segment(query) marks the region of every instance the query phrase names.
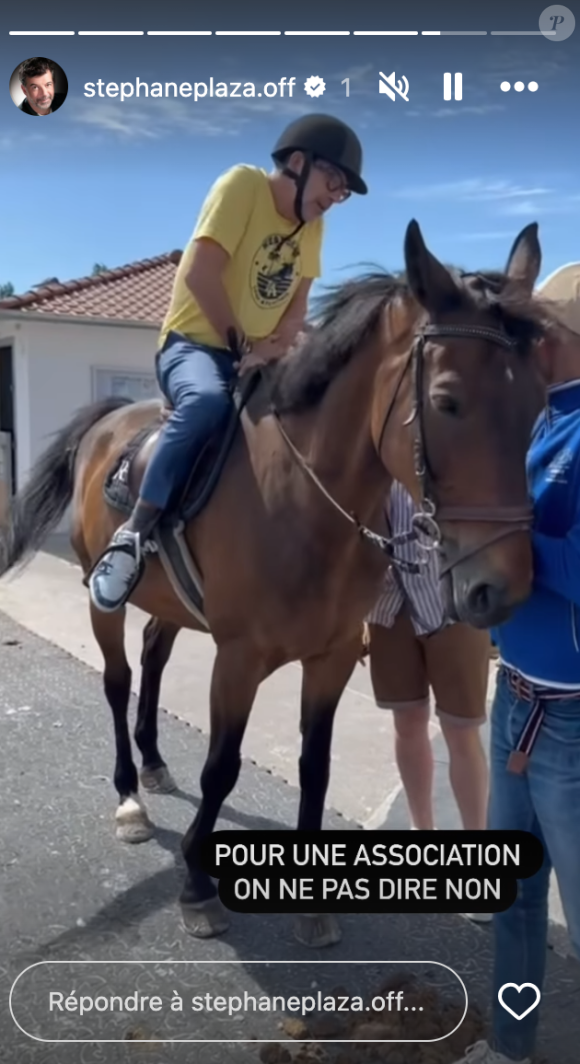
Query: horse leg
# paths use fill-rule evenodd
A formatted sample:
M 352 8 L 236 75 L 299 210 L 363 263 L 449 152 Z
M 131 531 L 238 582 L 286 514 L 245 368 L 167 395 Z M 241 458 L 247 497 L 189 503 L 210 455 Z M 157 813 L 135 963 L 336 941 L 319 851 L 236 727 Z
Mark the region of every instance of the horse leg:
M 121 842 L 138 843 L 150 839 L 155 831 L 138 792 L 138 778 L 136 766 L 133 762 L 128 722 L 128 710 L 131 688 L 131 670 L 125 653 L 124 640 L 125 610 L 104 614 L 91 606 L 90 612 L 93 631 L 104 658 L 104 671 L 103 678 L 105 694 L 113 715 L 116 751 L 114 783 L 119 796 L 119 805 L 116 812 L 116 836 Z
M 200 868 L 199 851 L 202 841 L 213 831 L 223 803 L 236 784 L 241 766 L 241 745 L 258 686 L 264 674 L 262 662 L 253 649 L 241 641 L 218 649 L 213 669 L 210 694 L 210 735 L 209 750 L 201 775 L 201 803 L 197 814 L 182 842 L 182 850 L 187 867 L 187 874 L 180 900 L 184 924 L 187 932 L 196 937 L 206 938 L 225 932 L 229 926 L 229 920 L 211 878 Z
M 340 699 L 360 657 L 360 637 L 354 642 L 325 655 L 303 661 L 303 677 L 301 703 L 301 717 L 302 749 L 299 764 L 299 774 L 301 793 L 297 830 L 317 831 L 322 828 L 325 799 L 330 776 L 331 746 L 334 718 Z M 337 943 L 341 938 L 340 925 L 333 914 L 300 914 L 295 921 L 295 936 L 302 944 L 312 948 L 320 948 Z
M 166 623 L 151 617 L 144 629 L 141 662 L 142 670 L 135 731 L 133 736 L 142 756 L 142 767 L 140 773 L 140 782 L 146 791 L 160 793 L 170 793 L 176 790 L 177 786 L 158 749 L 158 711 L 161 682 L 164 669 L 169 660 L 176 637 L 180 629 L 175 625 Z

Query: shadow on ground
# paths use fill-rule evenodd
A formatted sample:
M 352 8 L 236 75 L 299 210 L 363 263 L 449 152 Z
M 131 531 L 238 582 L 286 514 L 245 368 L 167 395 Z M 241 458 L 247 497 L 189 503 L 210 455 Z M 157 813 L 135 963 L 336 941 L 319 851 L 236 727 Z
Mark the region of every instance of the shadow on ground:
M 101 677 L 60 650 L 35 637 L 0 614 L 2 681 L 0 701 L 0 747 L 2 751 L 2 840 L 0 850 L 0 968 L 2 1011 L 0 1018 L 0 1057 L 9 1064 L 186 1064 L 219 1061 L 258 1062 L 259 1049 L 251 1039 L 282 1037 L 280 1012 L 225 1019 L 215 1014 L 196 1018 L 195 1030 L 206 1038 L 249 1038 L 250 1044 L 148 1044 L 143 1038 L 184 1031 L 184 1017 L 167 1015 L 153 1024 L 129 1013 L 117 1016 L 65 1014 L 59 1021 L 59 1038 L 85 1037 L 83 1045 L 34 1042 L 17 1028 L 8 1008 L 9 987 L 29 964 L 48 962 L 20 979 L 11 1003 L 25 1029 L 43 1038 L 53 1022 L 46 1002 L 51 987 L 69 995 L 95 984 L 100 994 L 154 993 L 156 986 L 171 996 L 177 979 L 187 996 L 197 991 L 278 995 L 294 992 L 305 974 L 305 992 L 310 993 L 322 970 L 309 962 L 336 961 L 335 980 L 353 983 L 354 961 L 365 961 L 365 986 L 394 973 L 383 962 L 425 960 L 420 985 L 436 988 L 439 962 L 455 970 L 467 987 L 471 1004 L 487 1009 L 491 959 L 491 935 L 458 916 L 354 916 L 342 919 L 343 939 L 332 951 L 306 952 L 293 937 L 291 917 L 233 915 L 230 931 L 222 939 L 193 941 L 181 929 L 176 902 L 184 876 L 179 842 L 198 805 L 197 785 L 205 753 L 205 740 L 198 732 L 166 714 L 162 720 L 162 749 L 181 790 L 174 796 L 147 796 L 147 804 L 158 831 L 149 843 L 136 847 L 121 846 L 114 837 L 115 796 L 111 783 L 113 748 L 111 721 L 101 693 Z M 553 1064 L 576 1064 L 580 1030 L 580 1015 L 575 1007 L 580 989 L 580 971 L 574 962 L 550 955 L 542 1017 L 542 1050 Z M 226 807 L 220 826 L 239 828 L 293 826 L 297 815 L 298 793 L 270 774 L 245 761 L 237 789 Z M 441 1061 L 426 1048 L 394 1047 L 384 1059 L 406 1064 Z M 327 814 L 326 826 L 354 827 L 334 813 Z M 94 1040 L 112 1037 L 133 1034 L 133 1041 L 101 1043 Z M 205 962 L 186 969 L 180 962 Z

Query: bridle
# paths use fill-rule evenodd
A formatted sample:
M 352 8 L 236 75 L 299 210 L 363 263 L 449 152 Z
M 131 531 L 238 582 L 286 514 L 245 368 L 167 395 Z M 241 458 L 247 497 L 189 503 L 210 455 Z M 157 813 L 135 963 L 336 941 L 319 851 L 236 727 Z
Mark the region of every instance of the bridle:
M 425 346 L 432 337 L 483 340 L 513 351 L 517 343 L 502 331 L 486 326 L 446 325 L 426 324 L 416 335 L 408 357 L 405 362 L 383 420 L 376 448 L 380 457 L 383 439 L 404 380 L 410 368 L 413 375 L 413 408 L 404 426 L 417 425 L 413 451 L 415 474 L 421 486 L 421 504 L 412 521 L 412 529 L 408 532 L 393 536 L 382 536 L 360 523 L 354 513 L 347 512 L 331 495 L 287 434 L 276 409 L 271 409 L 281 434 L 294 457 L 306 474 L 338 512 L 354 526 L 361 537 L 383 551 L 397 568 L 411 572 L 419 572 L 425 563 L 409 562 L 397 557 L 395 553 L 396 546 L 416 540 L 423 550 L 429 551 L 440 548 L 442 540 L 439 522 L 462 522 L 485 523 L 501 526 L 494 534 L 477 546 L 462 552 L 439 571 L 443 576 L 457 565 L 514 533 L 529 531 L 532 526 L 533 512 L 530 505 L 518 507 L 438 507 L 434 499 L 435 478 L 429 460 L 424 418 L 424 368 Z
M 383 438 L 403 380 L 410 364 L 413 374 L 414 402 L 410 417 L 404 422 L 405 426 L 416 423 L 417 429 L 414 444 L 414 472 L 421 486 L 421 506 L 413 521 L 413 528 L 427 537 L 428 543 L 423 545 L 426 550 L 439 548 L 442 538 L 438 522 L 488 523 L 502 526 L 481 544 L 460 553 L 453 562 L 442 567 L 440 571 L 442 576 L 459 564 L 506 537 L 517 532 L 529 531 L 533 521 L 533 512 L 530 505 L 515 507 L 437 507 L 434 498 L 435 477 L 429 459 L 424 420 L 424 349 L 430 337 L 484 340 L 511 351 L 515 349 L 517 343 L 502 331 L 486 326 L 441 325 L 429 324 L 424 326 L 416 337 L 409 356 L 384 419 L 376 449 L 380 455 Z

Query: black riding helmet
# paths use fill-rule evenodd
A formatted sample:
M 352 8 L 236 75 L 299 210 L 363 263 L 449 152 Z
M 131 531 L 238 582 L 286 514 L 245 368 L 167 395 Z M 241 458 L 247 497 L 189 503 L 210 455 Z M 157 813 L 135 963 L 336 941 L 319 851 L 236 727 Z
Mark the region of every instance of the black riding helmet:
M 305 164 L 300 175 L 288 168 L 283 168 L 282 172 L 295 181 L 297 187 L 295 205 L 295 212 L 302 225 L 302 199 L 305 187 L 313 162 L 317 159 L 330 163 L 345 174 L 348 190 L 363 195 L 369 191 L 361 176 L 362 164 L 362 147 L 358 137 L 350 127 L 340 120 L 329 115 L 309 114 L 293 122 L 283 131 L 276 144 L 271 156 L 279 165 L 290 152 L 299 151 L 305 155 Z

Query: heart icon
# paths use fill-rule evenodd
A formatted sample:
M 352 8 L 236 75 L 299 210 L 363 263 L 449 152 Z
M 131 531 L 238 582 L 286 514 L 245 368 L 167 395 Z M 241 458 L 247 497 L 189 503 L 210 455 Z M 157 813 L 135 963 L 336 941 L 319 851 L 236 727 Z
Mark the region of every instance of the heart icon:
M 517 1020 L 521 1020 L 537 1007 L 541 998 L 541 992 L 535 984 L 529 983 L 518 985 L 514 983 L 506 983 L 500 989 L 498 993 L 498 999 L 501 1006 Z M 523 989 L 530 988 L 535 992 L 535 1001 L 524 1011 L 520 1014 L 511 1009 L 505 1002 L 503 998 L 504 991 L 511 988 L 515 989 L 519 994 Z

